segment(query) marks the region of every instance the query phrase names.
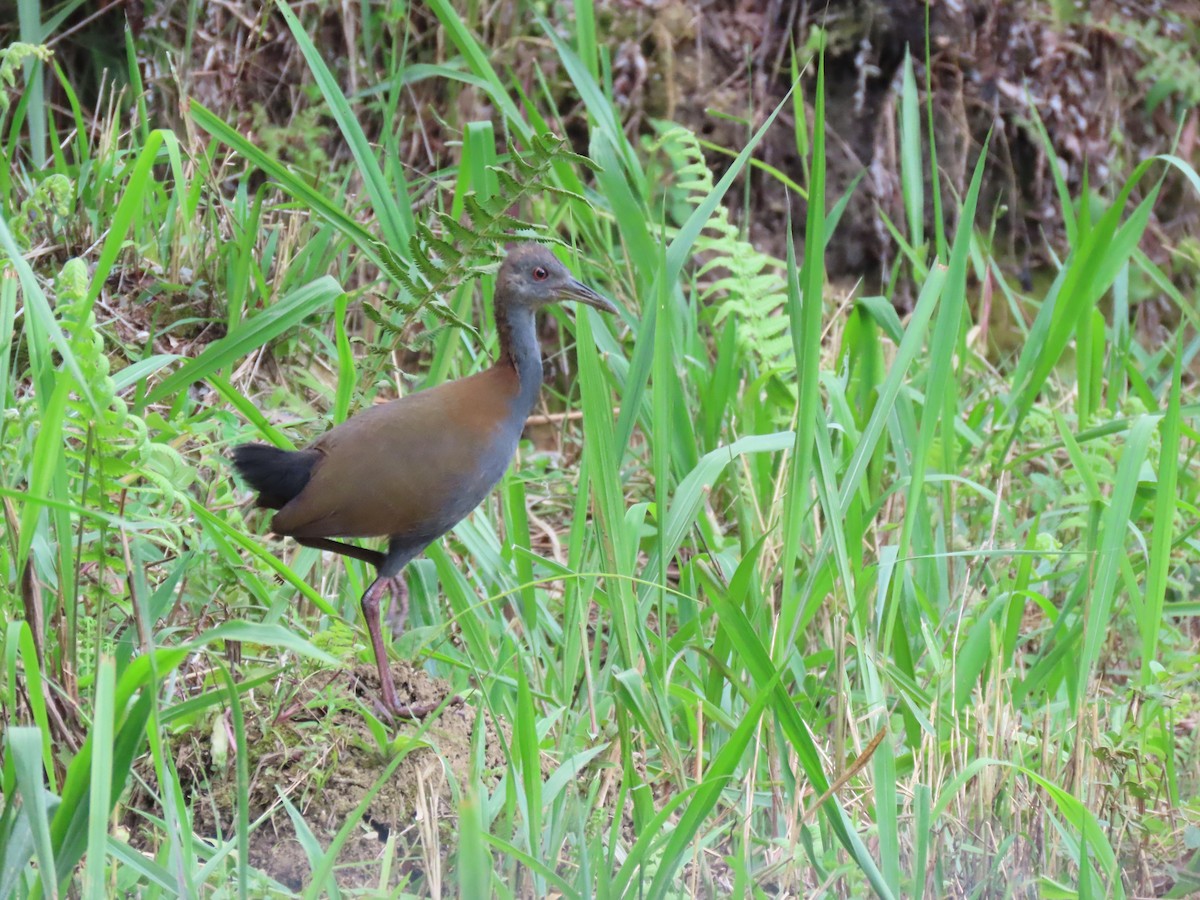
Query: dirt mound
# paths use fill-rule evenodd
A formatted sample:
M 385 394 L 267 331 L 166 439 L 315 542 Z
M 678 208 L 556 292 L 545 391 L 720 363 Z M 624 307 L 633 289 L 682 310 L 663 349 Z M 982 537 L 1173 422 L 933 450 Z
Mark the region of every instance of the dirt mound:
M 458 817 L 454 793 L 477 777 L 471 760 L 477 727 L 484 727 L 483 779 L 494 782 L 503 768 L 509 729 L 472 705 L 452 703 L 430 719 L 400 723 L 384 730 L 392 749 L 382 747 L 367 714 L 380 687 L 372 667 L 322 674 L 288 686 L 290 698 L 282 708 L 259 700 L 255 690 L 243 699 L 249 759 L 250 864 L 290 890 L 302 889 L 312 878 L 311 863 L 292 816 L 297 814 L 325 852 L 348 821 L 356 822 L 337 857 L 334 872 L 341 888 L 380 887 L 383 879 L 393 886 L 424 876 L 439 877 L 448 850 L 439 833 Z M 181 737 L 174 753 L 185 798 L 192 809 L 194 834 L 220 842 L 236 831 L 238 791 L 233 733 L 227 710 L 215 720 L 206 736 L 200 728 Z M 393 672 L 401 702 L 438 704 L 450 695 L 447 684 L 408 664 L 396 663 Z M 135 802 L 152 816 L 161 814 L 145 791 Z

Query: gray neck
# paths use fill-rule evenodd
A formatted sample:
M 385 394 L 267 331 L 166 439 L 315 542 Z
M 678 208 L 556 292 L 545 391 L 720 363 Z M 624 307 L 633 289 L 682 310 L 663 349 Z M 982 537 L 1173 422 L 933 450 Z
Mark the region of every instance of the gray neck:
M 500 344 L 500 363 L 512 364 L 517 372 L 520 386 L 515 412 L 519 411 L 522 423 L 532 410 L 538 398 L 543 378 L 542 360 L 536 333 L 534 313 L 529 307 L 516 306 L 496 309 L 496 321 Z

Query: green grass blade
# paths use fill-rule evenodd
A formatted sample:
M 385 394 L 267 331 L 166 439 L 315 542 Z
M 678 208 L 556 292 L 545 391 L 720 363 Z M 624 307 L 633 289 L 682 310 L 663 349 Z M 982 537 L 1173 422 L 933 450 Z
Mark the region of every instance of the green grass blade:
M 276 6 L 288 25 L 354 158 L 372 203 L 372 207 L 382 230 L 385 242 L 396 251 L 405 251 L 414 230 L 412 211 L 408 201 L 408 187 L 402 180 L 398 182 L 399 170 L 393 170 L 391 179 L 386 178 L 357 117 L 313 41 L 285 0 L 276 0 Z
M 332 277 L 325 276 L 292 292 L 227 335 L 211 344 L 198 356 L 190 360 L 151 390 L 146 399 L 146 403 L 156 403 L 175 396 L 191 384 L 230 365 L 236 360 L 265 345 L 324 306 L 333 305 L 343 292 L 340 286 Z
M 1178 506 L 1179 456 L 1181 440 L 1182 340 L 1177 340 L 1168 401 L 1161 423 L 1161 443 L 1155 495 L 1154 515 L 1142 610 L 1140 616 L 1141 650 L 1141 683 L 1147 687 L 1155 681 L 1151 666 L 1156 660 L 1171 561 L 1175 517 Z
M 736 772 L 746 750 L 759 727 L 761 717 L 778 683 L 778 672 L 775 680 L 758 688 L 754 700 L 744 712 L 738 725 L 712 760 L 683 811 L 671 829 L 662 852 L 662 859 L 647 892 L 649 898 L 662 898 L 668 896 L 671 880 L 683 859 L 688 846 L 706 824 L 708 817 L 721 794 L 736 777 Z
M 921 143 L 920 106 L 911 51 L 906 47 L 903 69 L 900 109 L 900 171 L 902 192 L 908 228 L 909 243 L 919 258 L 924 258 L 924 167 L 922 162 Z
M 15 726 L 7 730 L 7 753 L 11 755 L 16 778 L 16 788 L 22 799 L 21 817 L 26 824 L 32 839 L 33 854 L 43 878 L 49 877 L 49 882 L 43 882 L 51 896 L 58 896 L 53 874 L 56 870 L 56 843 L 51 831 L 51 811 L 44 785 L 42 771 L 42 732 L 35 728 Z
M 100 662 L 96 684 L 96 696 L 91 735 L 96 749 L 92 758 L 90 805 L 92 810 L 109 810 L 113 802 L 109 777 L 113 769 L 112 756 L 115 712 L 114 699 L 116 679 L 116 666 L 112 658 L 102 658 Z M 83 888 L 84 896 L 100 899 L 107 895 L 104 873 L 108 838 L 108 819 L 106 815 L 94 814 L 89 817 L 87 851 Z
M 1121 561 L 1126 558 L 1126 543 L 1131 523 L 1131 512 L 1138 489 L 1140 472 L 1159 420 L 1157 416 L 1143 416 L 1136 420 L 1127 438 L 1117 469 L 1113 492 L 1103 516 L 1100 555 L 1096 562 L 1086 615 L 1086 622 L 1082 652 L 1077 662 L 1077 697 L 1082 698 L 1089 696 L 1088 687 L 1103 646 L 1112 634 L 1110 616 L 1117 589 Z
M 788 313 L 797 368 L 796 438 L 788 464 L 788 484 L 782 521 L 783 541 L 781 550 L 782 584 L 778 627 L 772 653 L 775 665 L 782 666 L 794 650 L 793 642 L 798 631 L 799 596 L 793 571 L 800 553 L 811 496 L 811 468 L 818 414 L 823 303 L 825 230 L 825 106 L 824 57 L 819 59 L 813 118 L 812 152 L 803 269 L 797 273 L 794 244 L 789 220 L 787 247 L 788 275 Z
M 282 164 L 261 150 L 196 100 L 192 99 L 187 106 L 194 123 L 268 175 L 285 191 L 328 222 L 337 230 L 353 242 L 360 252 L 368 258 L 383 272 L 386 268 L 375 246 L 376 238 L 343 210 Z
M 237 873 L 238 895 L 241 900 L 246 900 L 249 894 L 249 845 L 250 829 L 248 804 L 250 795 L 248 750 L 249 746 L 246 733 L 245 717 L 237 687 L 228 669 L 223 665 L 218 668 L 225 684 L 237 751 L 235 760 L 237 789 L 236 806 L 236 832 L 238 848 Z

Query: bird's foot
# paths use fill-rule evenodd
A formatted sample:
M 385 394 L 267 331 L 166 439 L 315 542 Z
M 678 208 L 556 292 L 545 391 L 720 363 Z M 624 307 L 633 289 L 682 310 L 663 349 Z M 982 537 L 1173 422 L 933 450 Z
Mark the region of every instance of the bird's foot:
M 381 689 L 375 700 L 375 706 L 388 720 L 425 718 L 444 705 L 461 705 L 463 701 L 457 695 L 447 699 L 419 703 L 405 704 L 400 702 L 393 675 L 387 660 L 387 649 L 383 640 L 380 616 L 380 597 L 386 590 L 390 593 L 393 601 L 389 624 L 398 631 L 402 631 L 407 618 L 409 606 L 409 595 L 406 583 L 401 575 L 380 576 L 369 586 L 362 599 L 362 607 L 375 659 Z
M 379 671 L 380 683 L 378 688 L 369 680 L 357 673 L 351 674 L 357 693 L 365 699 L 369 699 L 372 710 L 382 720 L 392 723 L 407 720 L 420 720 L 428 717 L 442 708 L 461 707 L 465 702 L 462 696 L 456 694 L 448 697 L 444 695 L 435 699 L 407 703 L 401 702 L 390 669 Z
M 462 706 L 464 702 L 462 697 L 457 695 L 442 700 L 411 704 L 397 704 L 390 709 L 384 705 L 382 698 L 376 698 L 375 705 L 376 711 L 386 720 L 393 722 L 397 720 L 420 720 L 426 718 L 443 706 L 447 708 Z

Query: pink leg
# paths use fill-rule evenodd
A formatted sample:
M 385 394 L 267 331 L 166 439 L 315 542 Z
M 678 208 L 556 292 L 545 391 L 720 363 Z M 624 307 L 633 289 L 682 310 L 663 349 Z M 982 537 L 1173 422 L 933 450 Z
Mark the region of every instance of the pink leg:
M 364 593 L 361 603 L 377 665 L 377 670 L 381 685 L 380 701 L 386 713 L 395 717 L 408 719 L 425 717 L 437 709 L 440 703 L 408 705 L 399 702 L 388 660 L 382 634 L 380 611 L 380 598 L 385 588 L 391 591 L 394 605 L 392 618 L 396 629 L 402 631 L 409 609 L 409 593 L 402 575 L 389 578 L 378 577 Z M 450 699 L 450 705 L 461 705 L 462 699 L 456 696 Z
M 386 650 L 382 634 L 380 612 L 380 596 L 385 588 L 389 587 L 392 579 L 379 577 L 373 581 L 362 597 L 361 605 L 377 665 L 377 670 L 381 685 L 381 701 L 387 711 L 397 713 L 403 708 L 399 702 L 387 657 Z

